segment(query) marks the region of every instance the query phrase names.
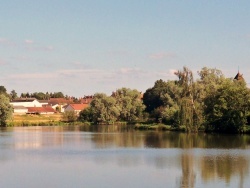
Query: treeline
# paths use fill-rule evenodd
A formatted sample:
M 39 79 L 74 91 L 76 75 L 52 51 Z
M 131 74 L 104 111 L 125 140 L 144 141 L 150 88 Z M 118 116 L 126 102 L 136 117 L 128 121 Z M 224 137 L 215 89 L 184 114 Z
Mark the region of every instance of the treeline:
M 90 107 L 84 110 L 80 113 L 79 120 L 84 121 L 88 121 L 98 123 L 103 123 L 120 121 L 133 122 L 142 122 L 161 123 L 169 125 L 176 129 L 184 126 L 187 132 L 197 132 L 201 130 L 217 132 L 227 132 L 234 133 L 245 132 L 247 128 L 247 118 L 250 114 L 250 91 L 243 78 L 239 80 L 238 79 L 226 78 L 220 70 L 207 68 L 205 67 L 198 71 L 199 78 L 194 80 L 192 71 L 185 67 L 183 69 L 176 72 L 177 79 L 167 81 L 157 80 L 152 88 L 147 89 L 143 96 L 142 100 L 140 100 L 140 93 L 136 90 L 132 90 L 124 88 L 117 90 L 111 97 L 104 94 L 95 94 L 93 100 L 90 104 Z
M 197 132 L 200 130 L 218 132 L 224 132 L 237 133 L 249 131 L 248 120 L 250 116 L 250 91 L 241 75 L 235 79 L 231 78 L 226 78 L 221 71 L 217 69 L 203 68 L 198 72 L 198 77 L 195 81 L 192 71 L 185 66 L 183 69 L 176 72 L 177 79 L 165 81 L 161 80 L 157 80 L 154 85 L 143 94 L 138 91 L 127 88 L 122 88 L 117 90 L 110 96 L 103 93 L 95 93 L 89 107 L 79 113 L 78 121 L 106 124 L 118 122 L 137 123 L 159 123 L 169 125 L 175 130 L 184 129 L 188 132 Z M 21 93 L 21 97 L 34 97 L 41 100 L 51 98 L 49 97 L 68 98 L 60 92 L 52 93 L 46 93 L 39 92 L 30 94 Z M 14 90 L 9 94 L 6 93 L 6 89 L 0 85 L 0 94 L 4 93 L 1 97 L 6 97 L 13 98 L 17 96 Z M 77 117 L 73 114 L 68 114 L 70 121 L 75 121 Z M 0 111 L 4 106 L 2 101 L 9 101 L 1 98 Z M 8 106 L 7 102 L 3 103 Z
M 11 101 L 12 100 L 18 98 L 35 98 L 39 100 L 49 100 L 51 98 L 61 98 L 70 99 L 74 102 L 79 102 L 79 99 L 77 97 L 71 96 L 66 95 L 61 92 L 44 92 L 46 93 L 42 92 L 37 92 L 31 93 L 27 92 L 25 93 L 21 93 L 20 96 L 18 96 L 15 90 L 12 90 L 8 95 Z

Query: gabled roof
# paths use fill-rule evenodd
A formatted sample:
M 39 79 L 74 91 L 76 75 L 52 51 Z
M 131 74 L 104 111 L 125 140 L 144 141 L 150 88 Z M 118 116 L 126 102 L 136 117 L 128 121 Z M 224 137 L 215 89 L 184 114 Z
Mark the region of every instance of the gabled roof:
M 73 109 L 79 111 L 77 110 L 82 110 L 88 107 L 90 105 L 88 104 L 70 104 L 67 106 L 71 106 Z

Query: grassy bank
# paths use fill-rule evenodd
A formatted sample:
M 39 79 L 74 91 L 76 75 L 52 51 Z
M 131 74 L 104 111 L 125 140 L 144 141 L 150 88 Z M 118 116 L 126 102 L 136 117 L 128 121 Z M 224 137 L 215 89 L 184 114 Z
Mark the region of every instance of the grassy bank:
M 65 124 L 62 121 L 62 115 L 60 114 L 42 115 L 38 115 L 29 114 L 25 115 L 13 115 L 13 117 L 7 122 L 7 126 L 37 126 L 54 125 L 61 125 Z

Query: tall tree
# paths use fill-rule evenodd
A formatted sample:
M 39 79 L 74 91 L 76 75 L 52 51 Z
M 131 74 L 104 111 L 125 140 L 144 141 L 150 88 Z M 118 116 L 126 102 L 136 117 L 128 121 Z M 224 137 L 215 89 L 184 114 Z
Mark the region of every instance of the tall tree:
M 7 121 L 11 116 L 13 111 L 13 107 L 8 103 L 10 103 L 9 99 L 6 95 L 1 93 L 0 96 L 0 126 L 5 126 L 7 122 Z
M 188 67 L 183 67 L 183 70 L 175 73 L 178 76 L 179 80 L 179 84 L 182 89 L 180 96 L 179 103 L 180 110 L 179 113 L 179 124 L 182 125 L 186 126 L 187 131 L 190 132 L 197 132 L 199 127 L 201 123 L 201 116 L 199 103 L 197 102 L 195 97 L 197 92 L 196 85 L 195 85 L 192 71 L 187 68 Z

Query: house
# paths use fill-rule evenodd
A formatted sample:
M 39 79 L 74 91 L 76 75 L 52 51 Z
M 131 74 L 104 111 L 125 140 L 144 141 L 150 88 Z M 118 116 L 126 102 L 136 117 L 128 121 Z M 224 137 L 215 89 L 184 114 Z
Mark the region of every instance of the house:
M 64 106 L 69 105 L 67 104 L 73 103 L 73 101 L 68 99 L 62 98 L 50 98 L 48 102 L 48 105 L 52 107 L 53 109 L 58 111 L 60 112 L 64 112 Z
M 10 103 L 13 107 L 17 106 L 30 107 L 42 107 L 42 103 L 41 103 L 35 98 L 20 98 L 16 99 L 13 99 Z
M 87 108 L 88 106 L 89 108 L 89 104 L 68 104 L 66 107 L 65 105 L 64 112 L 71 111 L 73 111 L 77 114 L 81 113 L 79 112 Z

